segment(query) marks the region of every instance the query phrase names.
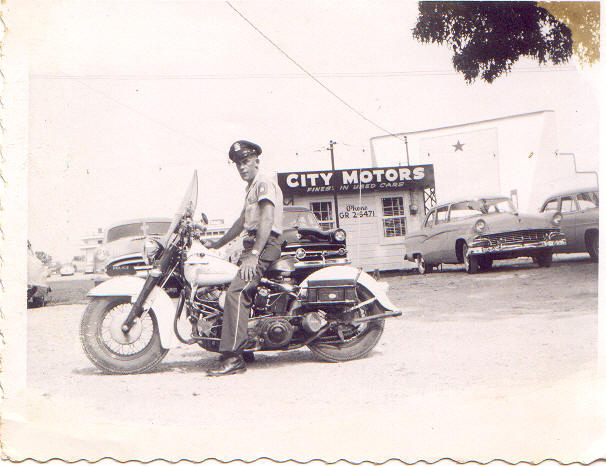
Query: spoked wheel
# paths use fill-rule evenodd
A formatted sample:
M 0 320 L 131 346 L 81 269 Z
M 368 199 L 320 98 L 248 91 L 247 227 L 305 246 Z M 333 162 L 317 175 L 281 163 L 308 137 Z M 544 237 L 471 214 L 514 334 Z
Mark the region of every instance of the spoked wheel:
M 464 265 L 466 272 L 470 274 L 474 274 L 478 272 L 479 268 L 479 261 L 477 255 L 468 255 L 468 248 L 467 244 L 463 244 L 462 253 Z
M 318 339 L 308 345 L 311 351 L 320 358 L 331 362 L 342 362 L 361 358 L 365 356 L 376 346 L 383 332 L 384 318 L 355 324 L 348 324 L 344 319 L 342 323 L 338 323 L 338 315 L 334 313 L 333 321 L 337 324 Z M 383 312 L 375 301 L 348 314 L 348 318 L 354 319 L 379 314 Z M 373 295 L 359 285 L 357 291 L 360 302 L 370 299 Z
M 430 264 L 426 264 L 425 260 L 421 254 L 418 254 L 415 258 L 415 262 L 417 267 L 418 273 L 422 275 L 425 274 L 430 273 L 434 267 Z
M 105 372 L 116 374 L 129 374 L 150 371 L 162 360 L 168 351 L 161 346 L 157 322 L 153 311 L 149 311 L 136 321 L 128 333 L 123 333 L 121 327 L 131 308 L 130 298 L 126 297 L 104 297 L 93 300 L 86 308 L 81 321 L 80 335 L 82 345 L 86 355 L 95 366 Z

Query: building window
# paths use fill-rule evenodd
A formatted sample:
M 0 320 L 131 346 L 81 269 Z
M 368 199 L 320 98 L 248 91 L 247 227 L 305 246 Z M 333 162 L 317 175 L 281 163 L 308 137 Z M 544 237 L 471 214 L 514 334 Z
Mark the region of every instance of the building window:
M 318 220 L 322 229 L 327 230 L 334 228 L 334 220 L 332 210 L 332 202 L 310 202 L 310 210 L 314 213 Z
M 391 197 L 387 198 L 382 198 L 383 220 L 384 237 L 393 237 L 404 236 L 406 232 L 406 219 L 404 216 L 404 203 L 402 197 Z

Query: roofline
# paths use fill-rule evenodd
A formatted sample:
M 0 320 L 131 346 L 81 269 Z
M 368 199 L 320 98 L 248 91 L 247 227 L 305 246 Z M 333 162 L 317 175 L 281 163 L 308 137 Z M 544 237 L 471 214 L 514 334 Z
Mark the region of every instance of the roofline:
M 371 137 L 370 140 L 371 145 L 374 140 L 379 139 L 410 135 L 415 134 L 456 128 L 474 125 L 482 123 L 488 123 L 508 119 L 524 117 L 544 113 L 555 113 L 555 110 L 541 110 L 537 111 L 500 117 L 477 121 L 439 127 L 429 129 L 419 130 L 397 133 L 393 133 L 385 135 Z
M 482 199 L 506 199 L 511 200 L 511 197 L 504 195 L 488 195 L 486 196 L 482 196 L 462 198 L 458 198 L 448 201 L 442 202 L 430 207 L 429 210 L 430 210 L 452 204 L 460 203 L 465 202 L 473 202 L 478 201 Z

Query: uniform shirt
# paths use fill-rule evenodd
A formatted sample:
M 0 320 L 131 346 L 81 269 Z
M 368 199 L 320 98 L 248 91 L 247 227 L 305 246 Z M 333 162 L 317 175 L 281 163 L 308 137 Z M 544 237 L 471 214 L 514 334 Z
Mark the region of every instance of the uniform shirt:
M 247 189 L 246 193 L 244 209 L 244 230 L 258 230 L 261 216 L 259 201 L 266 199 L 274 205 L 274 219 L 271 230 L 278 234 L 282 234 L 283 199 L 283 195 L 281 189 L 278 184 L 276 175 L 259 170 L 256 175 L 251 184 Z

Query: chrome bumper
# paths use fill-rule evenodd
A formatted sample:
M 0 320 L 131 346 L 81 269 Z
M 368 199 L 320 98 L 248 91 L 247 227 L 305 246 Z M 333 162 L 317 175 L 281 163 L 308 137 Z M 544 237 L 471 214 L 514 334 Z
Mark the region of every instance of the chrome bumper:
M 559 239 L 557 240 L 549 240 L 525 243 L 507 244 L 503 244 L 492 246 L 472 246 L 468 248 L 468 255 L 505 252 L 519 250 L 530 249 L 534 249 L 567 245 L 565 239 Z
M 336 259 L 327 259 L 302 261 L 294 262 L 295 269 L 309 268 L 314 267 L 323 267 L 335 265 L 347 265 L 352 262 L 345 258 L 338 258 Z

